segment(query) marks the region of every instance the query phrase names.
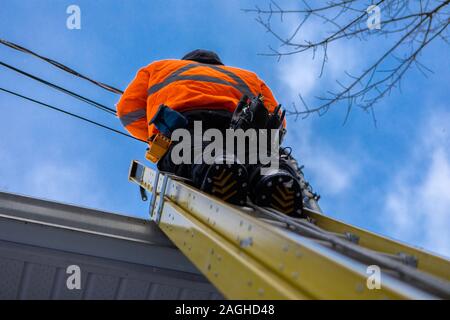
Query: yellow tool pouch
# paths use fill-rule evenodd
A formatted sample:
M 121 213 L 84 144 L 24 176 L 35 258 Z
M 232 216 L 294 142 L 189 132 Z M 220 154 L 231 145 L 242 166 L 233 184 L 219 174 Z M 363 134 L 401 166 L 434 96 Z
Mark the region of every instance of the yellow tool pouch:
M 146 155 L 146 159 L 154 163 L 157 163 L 167 152 L 172 142 L 169 138 L 160 133 L 157 133 L 150 142 L 150 146 L 147 151 Z
M 150 146 L 147 151 L 146 158 L 150 161 L 154 163 L 158 162 L 167 152 L 171 144 L 171 139 L 169 138 L 172 134 L 174 130 L 181 128 L 186 128 L 188 124 L 188 120 L 180 113 L 162 104 L 159 107 L 153 118 L 149 121 L 149 125 L 154 125 L 159 132 L 149 140 Z

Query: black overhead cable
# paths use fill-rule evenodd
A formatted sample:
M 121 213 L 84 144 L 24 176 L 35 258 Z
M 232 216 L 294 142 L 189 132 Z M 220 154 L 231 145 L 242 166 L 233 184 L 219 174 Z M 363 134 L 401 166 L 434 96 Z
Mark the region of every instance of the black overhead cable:
M 123 91 L 114 87 L 92 79 L 58 62 L 46 57 L 40 55 L 28 49 L 16 44 L 0 38 L 0 43 L 15 50 L 29 54 L 51 64 L 56 67 L 71 74 L 88 81 L 108 91 L 118 94 L 123 94 Z
M 84 121 L 102 128 L 132 139 L 142 142 L 146 142 L 130 135 L 115 129 L 94 121 L 70 112 L 64 110 L 50 105 L 42 102 L 17 93 L 0 87 L 0 91 L 2 91 L 21 98 L 32 102 L 44 107 L 46 107 L 52 110 L 57 111 Z
M 0 61 L 0 65 L 32 79 L 44 84 L 55 89 L 71 96 L 77 99 L 87 103 L 103 111 L 107 112 L 111 114 L 116 115 L 116 111 L 115 110 L 97 102 L 85 97 L 67 89 L 61 87 L 55 84 L 33 75 Z

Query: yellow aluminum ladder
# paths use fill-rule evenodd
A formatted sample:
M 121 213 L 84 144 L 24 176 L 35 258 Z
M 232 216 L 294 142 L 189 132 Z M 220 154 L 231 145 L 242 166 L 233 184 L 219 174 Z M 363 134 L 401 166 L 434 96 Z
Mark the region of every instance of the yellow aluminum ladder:
M 130 168 L 129 179 L 151 193 L 150 217 L 172 241 L 226 298 L 233 299 L 441 299 L 450 299 L 450 261 L 422 250 L 389 239 L 333 219 L 306 208 L 308 219 L 294 219 L 266 208 L 233 206 L 194 188 L 176 177 L 162 174 L 133 160 Z M 374 266 L 380 270 L 380 286 L 374 286 L 372 281 Z

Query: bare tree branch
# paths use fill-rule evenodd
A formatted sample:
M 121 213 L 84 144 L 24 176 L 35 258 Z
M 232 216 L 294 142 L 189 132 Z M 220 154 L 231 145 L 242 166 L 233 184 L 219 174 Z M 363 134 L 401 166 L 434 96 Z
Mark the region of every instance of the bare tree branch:
M 338 41 L 353 40 L 367 41 L 371 36 L 385 37 L 387 46 L 374 61 L 356 75 L 345 72 L 346 81 L 336 81 L 338 89 L 336 92 L 327 90 L 324 96 L 316 97 L 318 102 L 308 107 L 303 96 L 299 94 L 302 110 L 293 103 L 293 109 L 286 111 L 288 115 L 307 117 L 311 114 L 323 115 L 331 108 L 344 102 L 347 106 L 344 124 L 355 105 L 370 114 L 376 125 L 374 105 L 395 89 L 401 89 L 401 81 L 405 74 L 413 67 L 426 76 L 433 72 L 418 60 L 419 56 L 432 41 L 439 39 L 448 45 L 449 41 L 448 27 L 450 22 L 449 0 L 378 0 L 373 2 L 382 12 L 381 29 L 372 30 L 368 23 L 369 15 L 367 11 L 370 2 L 362 0 L 301 0 L 301 8 L 286 10 L 272 0 L 267 9 L 256 8 L 243 11 L 257 15 L 256 21 L 280 43 L 278 49 L 269 46 L 270 51 L 261 55 L 277 57 L 278 61 L 283 57 L 307 52 L 311 52 L 314 60 L 319 51 L 322 60 L 319 78 L 323 75 L 329 58 L 328 50 L 331 44 Z M 277 31 L 271 21 L 278 15 L 282 24 L 289 15 L 296 20 L 297 24 L 288 38 Z M 322 22 L 327 33 L 315 39 L 304 38 L 301 32 L 311 22 L 317 29 L 317 22 Z

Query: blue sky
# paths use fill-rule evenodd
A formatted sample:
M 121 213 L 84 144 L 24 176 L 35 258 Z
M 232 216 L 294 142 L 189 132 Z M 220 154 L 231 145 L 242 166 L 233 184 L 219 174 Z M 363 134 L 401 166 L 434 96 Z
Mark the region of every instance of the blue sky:
M 342 126 L 345 110 L 340 105 L 324 116 L 295 121 L 288 119 L 288 136 L 285 144 L 293 147 L 300 162 L 305 165 L 305 174 L 322 197 L 320 204 L 327 214 L 353 224 L 445 255 L 450 257 L 450 172 L 449 47 L 435 42 L 420 60 L 435 72 L 427 78 L 413 69 L 402 84 L 403 90 L 395 92 L 376 107 L 378 126 L 374 126 L 370 116 L 357 110 L 352 113 L 346 125 Z M 281 103 L 289 106 L 300 90 L 308 100 L 321 93 L 347 70 L 354 70 L 371 60 L 385 45 L 384 40 L 373 36 L 364 44 L 342 43 L 330 49 L 330 63 L 324 77 L 318 78 L 318 64 L 308 55 L 288 57 L 278 62 L 273 58 L 256 55 L 275 42 L 254 20 L 254 15 L 244 13 L 240 9 L 254 6 L 258 1 L 164 1 L 112 0 L 90 1 L 37 0 L 21 1 L 3 0 L 0 12 L 0 37 L 22 45 L 61 62 L 94 78 L 124 89 L 139 68 L 155 60 L 180 57 L 192 49 L 207 48 L 218 52 L 226 64 L 252 70 L 265 80 Z M 143 217 L 147 215 L 147 204 L 140 201 L 138 188 L 127 181 L 128 167 L 132 159 L 143 160 L 145 146 L 60 114 L 42 109 L 30 103 L 0 93 L 0 105 L 4 121 L 0 127 L 0 190 L 18 193 Z M 0 60 L 23 69 L 113 107 L 118 97 L 23 54 L 0 46 Z M 2 68 L 0 72 L 0 86 L 18 91 L 118 128 L 120 124 L 117 119 Z M 66 25 L 66 9 L 71 3 L 81 7 L 82 30 L 67 30 Z M 288 33 L 294 26 L 287 20 L 280 28 Z

